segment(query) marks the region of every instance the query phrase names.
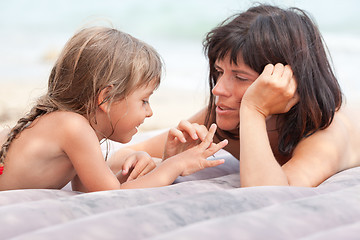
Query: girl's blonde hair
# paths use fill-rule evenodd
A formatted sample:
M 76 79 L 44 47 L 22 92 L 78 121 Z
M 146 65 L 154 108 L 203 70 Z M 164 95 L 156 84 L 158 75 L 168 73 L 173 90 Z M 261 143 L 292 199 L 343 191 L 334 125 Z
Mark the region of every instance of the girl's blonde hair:
M 38 99 L 36 104 L 25 117 L 21 118 L 13 128 L 8 135 L 7 141 L 2 145 L 0 152 L 0 164 L 3 164 L 11 142 L 28 126 L 38 117 L 58 110 L 75 112 L 84 116 L 90 121 L 96 121 L 95 116 L 95 111 L 99 105 L 97 99 L 101 91 L 105 88 L 110 86 L 102 103 L 124 99 L 128 95 L 137 88 L 155 82 L 156 86 L 159 86 L 161 77 L 162 67 L 162 62 L 160 56 L 152 47 L 128 34 L 112 28 L 100 27 L 91 27 L 83 29 L 74 35 L 67 43 L 62 51 L 51 72 L 48 83 L 48 90 L 46 94 Z

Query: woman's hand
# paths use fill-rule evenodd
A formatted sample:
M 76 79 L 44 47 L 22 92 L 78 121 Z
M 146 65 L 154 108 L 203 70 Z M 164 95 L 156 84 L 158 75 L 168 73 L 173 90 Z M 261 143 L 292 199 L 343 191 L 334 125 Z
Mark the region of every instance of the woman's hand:
M 262 114 L 265 118 L 270 115 L 275 114 L 279 114 L 287 112 L 299 101 L 299 97 L 296 91 L 297 89 L 297 82 L 293 75 L 292 68 L 288 65 L 285 66 L 279 63 L 275 65 L 270 64 L 266 65 L 262 73 L 246 91 L 242 99 L 241 106 L 246 106 L 255 110 Z
M 189 175 L 205 168 L 217 166 L 224 163 L 224 159 L 216 160 L 207 160 L 207 158 L 211 156 L 218 151 L 224 147 L 228 144 L 228 140 L 224 140 L 217 144 L 213 143 L 213 138 L 217 128 L 216 124 L 212 124 L 208 132 L 200 144 L 189 149 L 169 159 L 169 161 L 178 161 L 179 166 L 182 170 L 180 175 L 183 176 Z
M 206 135 L 208 132 L 207 128 L 203 125 L 200 125 L 196 123 L 191 123 L 185 120 L 182 120 L 177 127 L 169 130 L 167 139 L 165 145 L 163 157 L 163 160 L 182 152 L 186 150 L 199 144 L 199 142 L 204 140 Z

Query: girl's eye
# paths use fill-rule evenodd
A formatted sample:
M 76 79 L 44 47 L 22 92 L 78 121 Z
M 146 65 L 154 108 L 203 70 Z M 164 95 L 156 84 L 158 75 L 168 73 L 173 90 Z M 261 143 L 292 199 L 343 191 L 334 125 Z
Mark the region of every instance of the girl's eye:
M 142 100 L 143 102 L 143 104 L 149 104 L 149 101 L 147 100 Z

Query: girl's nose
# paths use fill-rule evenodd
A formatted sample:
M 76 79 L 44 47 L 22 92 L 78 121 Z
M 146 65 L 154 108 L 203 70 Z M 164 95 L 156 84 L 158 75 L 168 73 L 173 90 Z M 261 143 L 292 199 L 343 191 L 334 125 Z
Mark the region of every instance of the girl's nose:
M 151 105 L 148 105 L 146 113 L 146 117 L 151 117 L 153 114 L 153 112 L 150 106 Z

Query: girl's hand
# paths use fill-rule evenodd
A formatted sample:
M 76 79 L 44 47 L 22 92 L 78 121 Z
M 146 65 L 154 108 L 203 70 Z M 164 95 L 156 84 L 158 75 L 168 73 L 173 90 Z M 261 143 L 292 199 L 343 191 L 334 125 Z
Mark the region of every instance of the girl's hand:
M 171 161 L 178 161 L 179 165 L 182 170 L 180 175 L 183 176 L 189 175 L 194 173 L 205 168 L 217 166 L 224 163 L 224 159 L 216 160 L 207 160 L 207 158 L 211 156 L 219 150 L 226 146 L 228 143 L 227 139 L 217 144 L 213 143 L 213 138 L 217 128 L 216 124 L 212 124 L 209 130 L 204 139 L 200 144 L 177 155 L 171 158 Z
M 246 106 L 254 109 L 263 115 L 265 118 L 270 115 L 275 114 L 279 114 L 287 112 L 299 101 L 299 97 L 296 91 L 297 89 L 297 84 L 296 80 L 293 76 L 292 68 L 288 65 L 285 66 L 279 63 L 275 65 L 270 64 L 266 65 L 262 73 L 246 91 L 242 99 L 241 106 Z
M 199 144 L 199 142 L 204 140 L 206 135 L 208 132 L 207 128 L 203 125 L 200 125 L 196 123 L 191 123 L 185 120 L 182 120 L 177 127 L 169 130 L 167 139 L 165 145 L 163 157 L 163 160 L 182 152 L 186 150 Z
M 117 175 L 117 176 L 119 180 L 124 178 L 124 177 L 128 175 L 126 181 L 130 181 L 138 178 L 148 173 L 156 167 L 156 165 L 154 161 L 150 155 L 145 152 L 141 151 L 134 151 L 133 153 L 128 155 L 126 158 L 122 167 L 121 175 L 119 177 L 120 171 Z

